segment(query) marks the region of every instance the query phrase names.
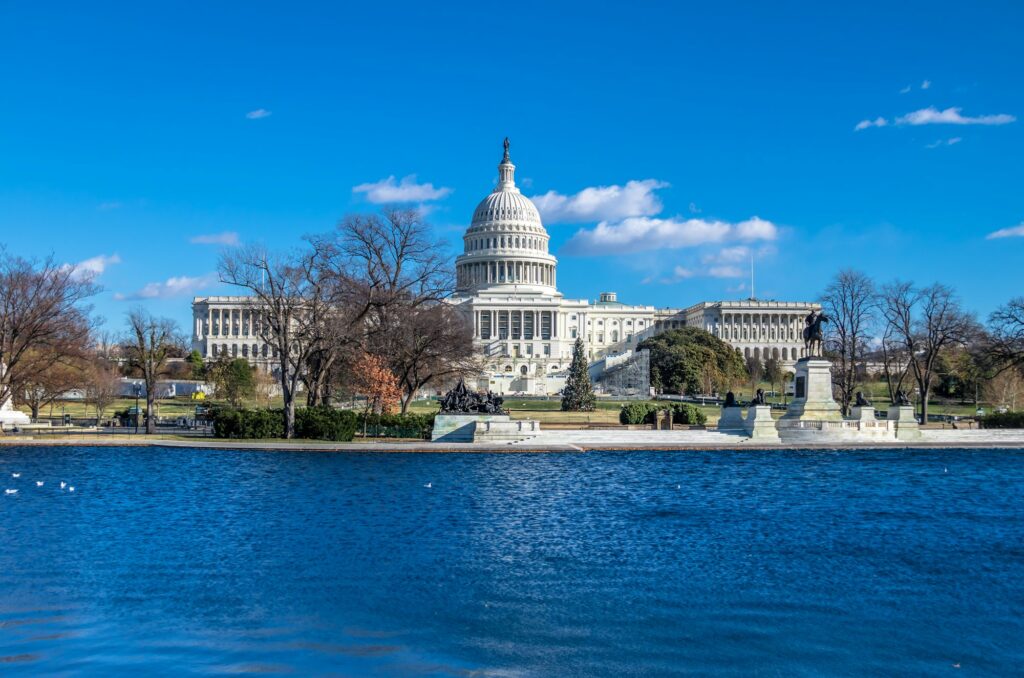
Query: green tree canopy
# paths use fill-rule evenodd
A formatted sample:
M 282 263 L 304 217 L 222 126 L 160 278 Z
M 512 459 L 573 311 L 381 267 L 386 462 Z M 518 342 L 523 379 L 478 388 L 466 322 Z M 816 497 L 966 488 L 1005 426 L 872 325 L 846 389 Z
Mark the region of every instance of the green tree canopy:
M 210 366 L 208 372 L 215 386 L 217 396 L 226 400 L 233 406 L 238 407 L 244 399 L 251 399 L 255 394 L 255 380 L 252 368 L 244 358 L 228 359 L 220 360 Z
M 701 329 L 692 326 L 662 333 L 646 339 L 637 346 L 638 350 L 646 349 L 650 351 L 651 384 L 658 390 L 677 393 L 698 393 L 715 388 L 721 391 L 727 390 L 731 384 L 745 379 L 746 371 L 743 359 L 729 344 Z

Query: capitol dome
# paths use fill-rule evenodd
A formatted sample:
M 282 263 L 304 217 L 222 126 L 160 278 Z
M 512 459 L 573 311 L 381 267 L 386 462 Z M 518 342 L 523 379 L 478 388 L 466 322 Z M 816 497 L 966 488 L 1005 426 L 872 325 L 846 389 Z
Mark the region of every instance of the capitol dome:
M 459 293 L 472 293 L 493 289 L 506 292 L 556 294 L 555 283 L 556 258 L 548 252 L 549 237 L 542 224 L 539 212 L 534 204 L 519 191 L 514 182 L 515 165 L 510 160 L 508 139 L 506 139 L 504 156 L 498 167 L 499 181 L 493 192 L 483 199 L 475 209 L 471 224 L 464 235 L 464 252 L 456 259 L 457 289 Z

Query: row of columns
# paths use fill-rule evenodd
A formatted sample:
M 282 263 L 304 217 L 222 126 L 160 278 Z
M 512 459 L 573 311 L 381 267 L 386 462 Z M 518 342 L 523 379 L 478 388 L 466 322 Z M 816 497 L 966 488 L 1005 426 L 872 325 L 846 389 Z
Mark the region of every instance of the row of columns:
M 490 261 L 488 262 L 466 263 L 459 266 L 459 286 L 464 286 L 501 283 L 539 284 L 556 287 L 556 270 L 554 265 L 538 263 L 517 261 Z
M 206 318 L 195 317 L 195 332 L 197 339 L 206 336 L 259 337 L 258 320 L 251 311 L 240 309 L 216 309 L 210 308 L 207 313 Z
M 802 340 L 805 313 L 787 314 L 758 314 L 723 314 L 721 326 L 709 327 L 708 330 L 720 338 L 731 341 L 755 341 L 760 340 L 793 341 Z
M 526 340 L 540 339 L 545 340 L 556 339 L 558 335 L 558 324 L 560 314 L 556 311 L 526 310 L 509 311 L 487 310 L 474 311 L 474 335 L 476 339 L 489 340 L 497 339 Z M 500 328 L 504 328 L 504 337 L 500 333 Z M 518 333 L 514 333 L 517 324 Z M 527 326 L 530 330 L 527 336 Z

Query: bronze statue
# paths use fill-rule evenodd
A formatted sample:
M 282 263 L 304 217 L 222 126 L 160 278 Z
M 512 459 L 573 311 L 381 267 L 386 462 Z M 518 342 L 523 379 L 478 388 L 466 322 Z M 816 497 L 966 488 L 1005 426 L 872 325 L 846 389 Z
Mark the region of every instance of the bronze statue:
M 725 403 L 724 403 L 723 407 L 737 407 L 739 406 L 736 401 L 735 395 L 732 391 L 728 391 L 726 395 Z
M 901 388 L 896 391 L 895 399 L 897 406 L 908 406 L 911 404 L 909 399 L 906 393 Z
M 764 390 L 759 388 L 756 393 L 752 401 L 751 400 L 751 405 L 761 406 L 766 405 L 765 393 Z
M 823 353 L 823 343 L 824 339 L 823 335 L 822 324 L 829 322 L 829 318 L 822 312 L 812 310 L 805 319 L 805 328 L 803 332 L 803 337 L 805 344 L 806 357 L 820 357 Z
M 504 153 L 503 162 L 510 162 L 510 155 L 509 151 L 510 145 L 509 137 L 505 137 L 503 144 L 504 148 Z
M 855 406 L 860 407 L 871 406 L 871 402 L 865 398 L 862 391 L 856 391 L 856 399 Z
M 507 414 L 503 408 L 503 398 L 488 391 L 485 396 L 469 390 L 461 377 L 458 384 L 442 397 L 440 404 L 440 410 L 442 414 L 493 414 L 502 415 Z

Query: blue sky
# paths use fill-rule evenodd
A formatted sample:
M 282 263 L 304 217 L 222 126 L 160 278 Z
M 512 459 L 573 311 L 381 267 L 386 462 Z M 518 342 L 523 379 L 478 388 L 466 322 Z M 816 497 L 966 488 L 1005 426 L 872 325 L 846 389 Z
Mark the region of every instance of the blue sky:
M 691 6 L 680 3 L 366 3 L 361 8 L 334 3 L 74 3 L 0 2 L 0 240 L 15 254 L 55 257 L 96 270 L 104 290 L 95 303 L 113 331 L 122 329 L 124 311 L 139 300 L 188 327 L 192 294 L 226 292 L 214 278 L 218 249 L 238 239 L 283 248 L 298 246 L 302 234 L 328 231 L 345 213 L 376 209 L 372 200 L 395 196 L 428 206 L 430 220 L 455 251 L 476 203 L 494 186 L 503 136 L 510 136 L 520 187 L 540 203 L 559 263 L 559 287 L 568 297 L 592 297 L 611 289 L 625 302 L 672 306 L 749 295 L 749 256 L 757 258 L 757 297 L 812 300 L 840 267 L 859 267 L 877 278 L 949 283 L 981 315 L 1020 292 L 1024 253 L 1024 67 L 1024 6 L 1019 3 L 856 3 L 840 9 L 823 3 L 707 3 Z

